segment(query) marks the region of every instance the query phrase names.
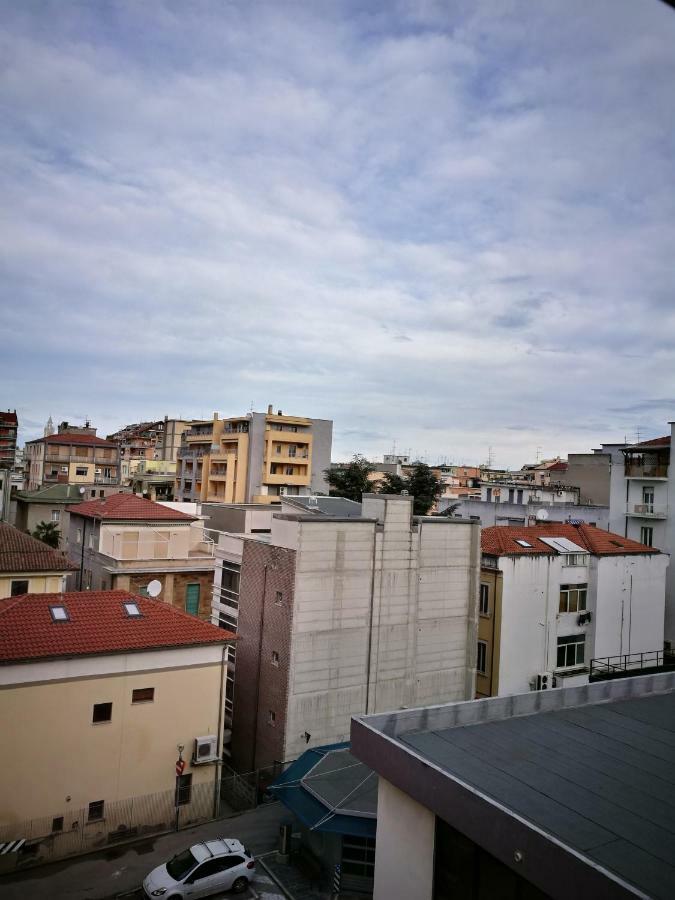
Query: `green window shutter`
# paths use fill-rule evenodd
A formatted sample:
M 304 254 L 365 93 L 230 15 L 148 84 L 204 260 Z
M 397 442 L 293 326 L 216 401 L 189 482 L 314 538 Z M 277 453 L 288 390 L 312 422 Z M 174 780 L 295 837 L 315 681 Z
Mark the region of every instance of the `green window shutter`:
M 185 607 L 187 612 L 193 615 L 198 615 L 199 611 L 200 591 L 200 584 L 188 584 L 186 587 L 186 592 Z

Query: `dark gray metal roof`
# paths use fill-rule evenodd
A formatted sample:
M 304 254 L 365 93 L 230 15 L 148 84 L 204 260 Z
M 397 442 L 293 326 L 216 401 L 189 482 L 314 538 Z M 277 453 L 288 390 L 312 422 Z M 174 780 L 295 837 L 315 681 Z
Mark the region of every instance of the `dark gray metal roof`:
M 592 896 L 675 898 L 675 682 L 671 672 L 568 689 L 470 702 L 353 719 L 352 750 L 364 761 L 511 867 L 515 849 L 528 848 L 518 870 L 553 897 L 585 894 L 593 881 Z M 605 884 L 597 881 L 604 871 Z
M 373 770 L 354 757 L 346 748 L 327 753 L 301 780 L 302 785 L 328 807 L 338 813 L 375 818 L 377 810 L 378 779 Z

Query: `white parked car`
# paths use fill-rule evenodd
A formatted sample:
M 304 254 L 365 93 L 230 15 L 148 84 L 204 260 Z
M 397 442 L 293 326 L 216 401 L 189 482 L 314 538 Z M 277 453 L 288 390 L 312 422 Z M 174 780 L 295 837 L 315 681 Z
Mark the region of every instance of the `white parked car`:
M 146 898 L 163 898 L 167 900 L 192 900 L 228 890 L 243 892 L 255 875 L 255 860 L 238 839 L 220 838 L 196 844 L 172 858 L 169 862 L 154 869 L 142 883 Z

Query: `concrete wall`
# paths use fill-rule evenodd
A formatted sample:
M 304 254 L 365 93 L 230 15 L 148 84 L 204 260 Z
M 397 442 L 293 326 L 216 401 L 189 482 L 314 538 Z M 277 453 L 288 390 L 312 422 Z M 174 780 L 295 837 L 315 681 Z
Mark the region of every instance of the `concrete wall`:
M 215 780 L 215 766 L 191 767 L 189 763 L 194 737 L 218 733 L 221 678 L 220 647 L 123 655 L 3 667 L 0 691 L 0 719 L 13 727 L 0 729 L 0 751 L 4 763 L 0 771 L 0 825 L 32 818 L 60 816 L 98 800 L 114 800 L 172 790 L 175 785 L 176 746 L 183 743 L 194 785 Z M 112 722 L 92 724 L 93 704 L 112 701 Z M 155 687 L 154 702 L 131 704 L 133 688 Z
M 609 506 L 610 490 L 611 454 L 593 453 L 581 454 L 568 454 L 568 469 L 563 472 L 556 472 L 557 480 L 562 484 L 579 487 L 580 491 L 580 503 L 602 506 Z
M 375 868 L 374 900 L 392 900 L 396 898 L 410 898 L 416 900 L 431 900 L 433 893 L 434 869 L 435 817 L 433 813 L 380 776 L 378 790 L 378 820 Z
M 570 519 L 578 519 L 589 524 L 593 524 L 607 531 L 609 523 L 609 507 L 582 505 L 571 503 L 558 503 L 551 505 L 536 503 L 522 503 L 496 502 L 470 499 L 459 501 L 445 498 L 441 498 L 438 503 L 438 511 L 442 512 L 450 506 L 454 507 L 458 504 L 453 515 L 458 517 L 467 518 L 477 517 L 483 527 L 505 524 L 527 524 L 535 521 L 537 512 L 543 508 L 548 514 L 548 521 L 566 522 Z M 623 528 L 619 533 L 623 534 Z
M 329 468 L 331 463 L 333 420 L 313 419 L 311 430 L 313 437 L 311 473 L 311 480 L 310 485 L 311 493 L 329 494 L 329 486 L 324 475 L 325 470 Z

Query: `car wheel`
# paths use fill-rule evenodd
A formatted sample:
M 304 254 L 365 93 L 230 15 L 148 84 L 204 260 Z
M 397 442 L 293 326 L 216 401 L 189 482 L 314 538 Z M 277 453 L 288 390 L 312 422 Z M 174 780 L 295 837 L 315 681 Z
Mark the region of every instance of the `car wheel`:
M 249 882 L 247 878 L 243 876 L 236 879 L 232 885 L 231 892 L 237 893 L 241 893 L 247 889 Z

